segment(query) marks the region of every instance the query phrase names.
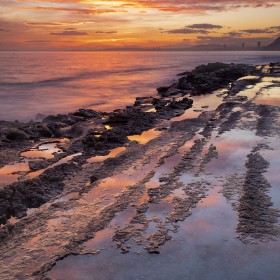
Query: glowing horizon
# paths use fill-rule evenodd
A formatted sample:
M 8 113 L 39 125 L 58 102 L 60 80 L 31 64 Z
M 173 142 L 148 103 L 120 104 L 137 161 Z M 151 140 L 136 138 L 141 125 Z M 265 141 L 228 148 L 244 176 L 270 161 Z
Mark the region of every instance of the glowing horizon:
M 196 1 L 190 0 L 165 0 L 161 1 L 133 0 L 119 1 L 115 0 L 99 1 L 77 0 L 36 0 L 32 1 L 22 0 L 2 0 L 1 4 L 0 21 L 0 50 L 97 50 L 115 48 L 181 48 L 196 45 L 240 45 L 244 42 L 248 46 L 255 46 L 259 40 L 263 46 L 270 43 L 279 36 L 280 28 L 279 16 L 280 12 L 280 0 L 268 0 L 265 4 L 255 0 L 244 1 L 236 0 L 215 1 L 211 0 L 200 0 Z

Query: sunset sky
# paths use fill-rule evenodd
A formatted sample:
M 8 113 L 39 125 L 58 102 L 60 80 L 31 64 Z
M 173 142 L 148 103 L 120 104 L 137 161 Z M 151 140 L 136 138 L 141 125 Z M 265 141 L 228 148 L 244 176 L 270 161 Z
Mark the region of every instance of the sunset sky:
M 262 45 L 268 44 L 280 35 L 280 0 L 270 0 L 266 1 L 252 0 L 245 1 L 237 0 L 164 0 L 160 1 L 152 0 L 119 1 L 115 0 L 100 1 L 76 0 L 0 0 L 0 50 L 93 50 L 100 49 L 144 47 L 142 48 L 160 47 L 165 48 L 190 46 L 204 44 L 214 44 L 241 45 L 243 41 L 247 46 L 256 46 L 257 42 L 261 41 Z

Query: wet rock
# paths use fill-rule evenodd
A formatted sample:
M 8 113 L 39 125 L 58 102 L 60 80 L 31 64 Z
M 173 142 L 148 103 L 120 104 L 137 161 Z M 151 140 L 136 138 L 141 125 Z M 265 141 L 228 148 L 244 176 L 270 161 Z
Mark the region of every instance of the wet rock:
M 190 91 L 192 96 L 210 93 L 221 88 L 226 87 L 230 83 L 241 77 L 248 75 L 256 69 L 245 65 L 240 65 L 217 63 L 209 63 L 211 64 L 198 66 L 195 70 L 183 77 L 179 79 L 178 83 L 177 88 Z
M 109 121 L 105 123 L 112 124 L 124 124 L 128 123 L 130 118 L 129 113 L 127 110 L 116 110 L 111 114 L 110 115 L 108 120 Z
M 19 218 L 25 216 L 28 208 L 36 208 L 40 206 L 56 196 L 61 193 L 64 187 L 63 180 L 69 176 L 73 175 L 76 172 L 82 168 L 72 163 L 66 163 L 55 167 L 50 170 L 45 171 L 42 175 L 34 179 L 29 179 L 24 181 L 20 181 L 0 189 L 0 223 L 5 224 L 10 217 L 13 216 Z
M 244 182 L 242 188 L 242 195 L 239 200 L 239 203 L 237 208 L 239 216 L 239 223 L 237 227 L 237 231 L 239 234 L 239 238 L 246 243 L 249 240 L 258 240 L 263 241 L 274 240 L 275 238 L 280 236 L 280 229 L 278 225 L 278 221 L 280 216 L 280 210 L 272 208 L 272 201 L 268 194 L 269 188 L 271 187 L 263 174 L 267 170 L 269 163 L 257 152 L 248 155 L 248 159 L 246 165 L 247 170 Z
M 94 175 L 93 174 L 90 178 L 90 183 L 93 183 L 97 181 L 98 179 L 98 177 Z
M 170 85 L 169 87 L 165 86 L 166 87 L 161 87 L 157 88 L 157 92 L 161 95 L 167 92 L 170 88 Z
M 72 114 L 75 116 L 77 116 L 85 118 L 95 118 L 100 116 L 101 115 L 97 112 L 93 110 L 89 109 L 80 109 Z
M 177 74 L 177 76 L 185 76 L 191 73 L 189 72 L 191 71 L 187 71 Z
M 13 130 L 9 131 L 6 135 L 6 139 L 8 139 L 10 141 L 16 141 L 21 142 L 26 140 L 27 139 L 27 135 L 23 132 L 18 130 Z
M 180 88 L 178 88 L 177 83 L 173 83 L 171 86 L 167 87 L 158 88 L 157 90 L 159 95 L 162 97 L 168 97 L 177 95 L 181 93 L 182 93 L 182 92 Z
M 168 103 L 163 107 L 159 107 L 157 108 L 157 112 L 160 117 L 164 119 L 170 119 L 173 117 L 181 115 L 188 109 L 192 107 L 193 101 L 194 100 L 187 98 L 185 98 L 179 101 L 173 100 Z
M 47 117 L 46 115 L 39 113 L 35 116 L 35 120 L 38 121 L 40 121 Z
M 33 171 L 35 171 L 46 168 L 49 164 L 48 161 L 44 160 L 40 160 L 36 161 L 30 161 L 28 162 L 30 170 Z
M 172 100 L 168 106 L 172 109 L 181 109 L 185 110 L 192 107 L 193 101 L 192 99 L 186 98 L 181 99 L 183 100 L 178 101 Z
M 152 105 L 155 106 L 156 109 L 159 109 L 163 107 L 169 103 L 169 101 L 167 100 L 162 99 L 154 98 L 152 102 Z
M 76 123 L 73 125 L 63 133 L 63 136 L 69 138 L 77 138 L 81 136 L 87 129 L 88 128 L 84 125 L 80 123 Z
M 127 142 L 128 141 L 126 135 L 126 134 L 123 130 L 117 129 L 115 130 L 108 130 L 103 133 L 98 140 L 99 142 L 103 142 L 111 144 L 123 144 Z
M 51 131 L 48 127 L 47 124 L 43 123 L 29 123 L 28 125 L 23 128 L 25 133 L 30 137 L 34 139 L 45 138 L 50 138 L 53 136 Z
M 201 65 L 197 66 L 194 70 L 194 72 L 201 73 L 209 73 L 214 72 L 218 70 L 225 69 L 230 67 L 230 65 L 228 64 L 217 62 L 215 63 L 209 63 L 206 65 Z
M 91 134 L 87 134 L 82 140 L 82 143 L 89 147 L 95 147 L 97 143 L 97 137 L 96 139 L 95 135 Z M 75 151 L 78 151 L 79 150 L 79 145 L 78 147 L 79 143 L 75 143 L 74 145 L 73 144 L 71 148 L 72 151 L 74 147 L 72 147 L 75 145 L 78 149 L 78 150 Z
M 153 103 L 154 98 L 150 96 L 151 97 L 136 97 L 136 102 L 135 100 L 134 106 L 148 105 Z
M 42 122 L 45 123 L 61 123 L 61 127 L 62 126 L 66 124 L 69 125 L 73 125 L 75 122 L 75 120 L 71 117 L 68 115 L 63 115 L 60 114 L 56 115 L 51 115 L 45 118 Z

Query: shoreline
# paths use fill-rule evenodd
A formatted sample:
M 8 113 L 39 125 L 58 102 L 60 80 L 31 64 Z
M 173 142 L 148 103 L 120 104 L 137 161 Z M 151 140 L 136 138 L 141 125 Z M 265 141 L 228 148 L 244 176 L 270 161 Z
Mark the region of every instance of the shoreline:
M 89 109 L 80 109 L 75 112 L 67 114 L 50 115 L 43 118 L 42 121 L 38 122 L 32 120 L 28 122 L 12 121 L 0 120 L 0 125 L 2 132 L 0 139 L 2 148 L 11 144 L 11 148 L 19 152 L 23 149 L 31 148 L 32 146 L 40 143 L 40 141 L 49 141 L 46 139 L 54 139 L 66 137 L 80 137 L 74 134 L 83 134 L 83 131 L 75 132 L 71 136 L 71 132 L 60 131 L 59 127 L 56 128 L 52 127 L 52 123 L 60 125 L 69 129 L 76 123 L 82 122 L 86 122 L 90 119 L 98 120 L 96 125 L 106 125 L 106 121 L 101 118 L 109 118 L 108 122 L 114 122 L 114 117 L 118 118 L 117 114 L 123 111 L 126 116 L 123 117 L 127 119 L 130 113 L 125 110 L 138 109 L 140 108 L 142 112 L 137 113 L 150 117 L 153 123 L 153 118 L 164 119 L 169 119 L 181 114 L 192 105 L 191 101 L 187 99 L 170 103 L 170 100 L 164 101 L 160 99 L 171 98 L 178 96 L 187 97 L 206 94 L 220 88 L 226 87 L 230 81 L 234 81 L 237 77 L 248 74 L 250 72 L 255 71 L 253 66 L 243 65 L 240 73 L 235 73 L 235 77 L 221 77 L 226 79 L 214 85 L 210 77 L 200 77 L 199 71 L 204 71 L 197 67 L 198 73 L 194 70 L 196 76 L 190 76 L 190 80 L 184 83 L 184 76 L 191 74 L 193 72 L 178 73 L 176 77 L 180 77 L 177 82 L 171 85 L 158 88 L 158 96 L 137 97 L 133 106 L 128 106 L 124 109 L 117 109 L 111 112 L 102 112 Z M 158 111 L 151 113 L 157 113 L 157 117 L 155 114 L 145 114 L 144 106 L 148 110 L 158 107 Z M 0 167 L 7 163 L 10 159 L 2 160 Z M 222 67 L 227 64 L 218 63 L 216 67 Z M 201 82 L 206 84 L 202 86 L 197 86 Z M 136 133 L 140 131 L 132 131 L 129 133 Z M 102 132 L 107 131 L 103 127 Z M 209 65 L 216 65 L 214 62 Z M 229 72 L 225 75 L 231 75 Z
M 23 161 L 29 170 L 18 172 L 13 183 L 0 187 L 0 221 L 3 225 L 0 229 L 0 239 L 8 244 L 2 249 L 4 257 L 9 255 L 9 250 L 14 250 L 16 246 L 28 246 L 29 237 L 24 235 L 25 227 L 30 230 L 38 227 L 43 231 L 43 222 L 60 211 L 86 207 L 92 216 L 83 216 L 84 220 L 78 221 L 81 211 L 74 212 L 72 217 L 65 213 L 73 224 L 73 240 L 67 241 L 67 231 L 62 224 L 57 225 L 62 237 L 50 232 L 44 232 L 47 237 L 42 250 L 46 250 L 54 238 L 63 238 L 67 245 L 58 245 L 57 251 L 32 271 L 32 275 L 28 272 L 23 272 L 36 280 L 37 275 L 46 275 L 56 262 L 70 254 L 96 254 L 98 251 L 81 248 L 78 244 L 90 240 L 99 229 L 104 229 L 116 214 L 134 204 L 137 209 L 134 220 L 145 226 L 147 222 L 143 216 L 146 212 L 150 204 L 157 204 L 180 186 L 176 179 L 186 170 L 194 170 L 194 175 L 205 177 L 205 170 L 208 163 L 218 157 L 217 148 L 210 142 L 238 127 L 250 131 L 255 124 L 258 137 L 279 137 L 279 127 L 271 122 L 279 112 L 279 106 L 258 105 L 249 98 L 238 94 L 249 88 L 262 83 L 262 79 L 275 80 L 275 87 L 279 87 L 279 64 L 275 63 L 268 66 L 256 67 L 245 65 L 214 63 L 198 66 L 194 71 L 181 73 L 177 82 L 169 86 L 158 88 L 158 97 L 142 97 L 136 98 L 134 105 L 108 113 L 85 109 L 64 115 L 49 116 L 39 123 L 25 123 L 0 121 L 1 137 L 1 153 L 7 155 L 14 150 L 14 154 L 0 162 L 1 167 L 17 160 Z M 240 215 L 240 223 L 237 232 L 240 240 L 244 243 L 264 239 L 270 240 L 280 235 L 276 225 L 279 215 L 278 211 L 270 210 L 271 200 L 265 193 L 269 186 L 264 182 L 260 194 L 252 187 L 263 180 L 263 174 L 267 168 L 267 163 L 257 153 L 265 148 L 259 142 L 254 149 L 248 149 L 246 168 L 246 182 L 239 193 L 246 191 L 245 195 L 239 197 L 239 206 L 235 209 Z M 203 179 L 191 190 L 192 186 L 182 188 L 191 200 L 176 198 L 168 219 L 176 229 L 178 221 L 183 221 L 190 215 L 189 209 L 194 206 L 204 197 L 209 187 Z M 137 181 L 125 178 L 131 184 L 131 188 L 117 190 L 118 197 L 110 196 L 103 207 L 99 206 L 100 201 L 93 205 L 86 203 L 97 197 L 102 201 L 102 195 L 93 191 L 109 176 L 119 176 L 127 171 L 132 172 Z M 159 224 L 159 231 L 156 236 L 151 236 L 145 249 L 151 254 L 158 254 L 162 245 L 169 241 L 168 229 L 163 224 Z M 126 243 L 128 236 L 137 236 L 139 230 L 132 225 L 125 231 L 116 231 L 113 239 L 124 254 L 129 250 Z M 160 175 L 156 186 L 145 190 L 145 183 L 155 184 L 151 180 L 156 172 L 156 168 L 161 166 L 167 158 L 172 158 L 171 163 L 176 164 L 169 176 Z M 257 211 L 267 211 L 264 234 L 263 221 L 257 220 L 255 235 L 251 233 L 250 221 Z M 208 104 L 192 109 L 194 100 L 199 97 L 211 100 L 211 96 L 218 98 L 220 103 L 213 108 Z M 233 204 L 235 191 L 229 180 L 222 192 Z M 181 161 L 175 157 L 178 150 L 187 141 L 191 141 L 190 149 L 183 148 Z M 248 201 L 251 196 L 261 203 L 248 210 Z M 15 269 L 12 263 L 8 273 L 24 273 Z M 146 192 L 147 201 L 139 203 L 138 199 Z M 183 116 L 188 111 L 195 113 L 193 119 Z M 34 251 L 29 263 L 33 263 L 38 256 Z M 248 113 L 251 111 L 258 116 L 256 120 Z M 54 144 L 51 148 L 42 144 Z M 73 195 L 68 200 L 64 197 L 68 195 Z M 237 176 L 231 181 L 238 182 Z M 84 197 L 82 202 L 76 197 Z M 25 158 L 23 152 L 29 153 Z M 136 170 L 142 166 L 142 171 Z

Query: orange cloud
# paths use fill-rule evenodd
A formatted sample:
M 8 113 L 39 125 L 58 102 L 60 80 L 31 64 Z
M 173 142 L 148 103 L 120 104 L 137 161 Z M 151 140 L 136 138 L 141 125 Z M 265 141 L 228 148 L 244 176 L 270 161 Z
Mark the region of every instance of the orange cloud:
M 116 12 L 116 10 L 110 9 L 102 9 L 84 8 L 77 8 L 59 7 L 48 7 L 40 6 L 37 6 L 33 7 L 22 7 L 17 9 L 21 9 L 23 10 L 44 11 L 53 11 L 72 12 L 82 14 L 89 14 L 97 15 L 101 14 L 112 13 Z
M 245 2 L 240 0 L 161 0 L 38 0 L 1 0 L 0 27 L 0 49 L 8 49 L 11 45 L 21 49 L 23 42 L 27 48 L 28 43 L 33 49 L 47 43 L 51 48 L 55 48 L 59 44 L 52 38 L 61 38 L 59 48 L 63 48 L 63 42 L 66 49 L 97 48 L 121 46 L 130 47 L 163 47 L 192 45 L 197 43 L 225 41 L 223 38 L 232 38 L 229 40 L 238 42 L 242 39 L 252 39 L 252 43 L 258 37 L 270 39 L 278 34 L 279 14 L 273 6 L 279 4 L 280 0 L 269 0 L 261 2 L 257 0 L 249 0 Z M 81 30 L 69 30 L 69 27 L 81 26 Z M 247 20 L 239 21 L 235 19 L 239 17 Z M 73 41 L 68 41 L 69 35 Z M 262 21 L 258 20 L 262 14 Z M 257 11 L 255 19 L 254 11 Z M 270 26 L 275 26 L 273 30 Z
M 156 0 L 139 0 L 135 1 L 125 1 L 128 2 L 134 3 L 137 5 L 141 5 L 144 7 L 155 8 L 163 11 L 176 12 L 193 12 L 195 11 L 200 12 L 205 11 L 203 12 L 212 11 L 222 11 L 231 9 L 235 9 L 247 7 L 261 7 L 268 8 L 280 3 L 280 0 L 269 0 L 265 2 L 261 2 L 258 0 L 250 0 L 245 2 L 241 0 L 215 0 L 217 1 L 211 0 L 200 0 L 196 1 L 192 0 L 175 0 L 177 1 L 169 0 L 158 1 Z M 115 0 L 111 0 L 112 3 Z

